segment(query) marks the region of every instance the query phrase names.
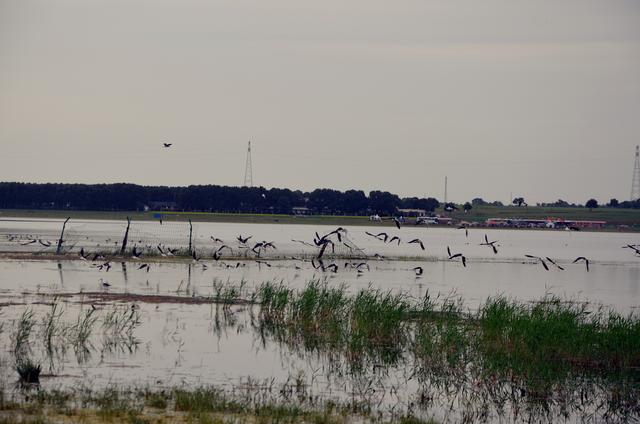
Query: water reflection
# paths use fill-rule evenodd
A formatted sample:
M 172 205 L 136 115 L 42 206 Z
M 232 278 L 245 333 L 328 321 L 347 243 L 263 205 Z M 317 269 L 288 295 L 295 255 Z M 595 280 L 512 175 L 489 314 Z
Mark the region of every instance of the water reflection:
M 254 288 L 266 281 L 285 281 L 294 288 L 301 288 L 312 278 L 327 278 L 338 283 L 344 283 L 353 291 L 369 286 L 406 292 L 420 298 L 426 290 L 446 294 L 454 292 L 464 297 L 468 307 L 474 308 L 490 296 L 502 294 L 522 300 L 536 300 L 549 291 L 565 297 L 593 301 L 626 313 L 637 308 L 640 285 L 640 266 L 622 265 L 596 266 L 588 274 L 582 269 L 572 269 L 565 271 L 546 272 L 539 266 L 517 263 L 474 263 L 465 268 L 458 263 L 441 261 L 431 262 L 403 261 L 369 261 L 370 271 L 358 273 L 345 266 L 346 261 L 335 261 L 339 268 L 337 273 L 316 271 L 311 263 L 287 260 L 271 261 L 271 267 L 249 261 L 241 261 L 239 267 L 208 261 L 201 261 L 197 264 L 174 262 L 152 262 L 150 271 L 138 270 L 137 263 L 121 262 L 120 266 L 109 271 L 101 270 L 84 261 L 28 261 L 0 260 L 0 287 L 10 293 L 45 291 L 63 293 L 91 292 L 102 289 L 100 283 L 101 278 L 110 284 L 109 292 L 180 294 L 191 296 L 214 296 L 212 281 L 235 282 L 245 281 L 248 288 Z M 424 268 L 423 278 L 416 278 L 412 269 L 415 265 Z
M 410 412 L 414 415 L 458 422 L 591 420 L 627 422 L 640 418 L 640 388 L 637 370 L 624 373 L 580 372 L 522 372 L 477 348 L 474 343 L 457 343 L 473 328 L 462 322 L 432 320 L 410 322 L 396 330 L 391 343 L 377 343 L 375 337 L 360 338 L 359 332 L 345 326 L 331 330 L 333 322 L 318 323 L 327 331 L 319 332 L 305 323 L 282 325 L 257 305 L 239 305 L 224 304 L 193 306 L 177 309 L 169 304 L 141 304 L 139 309 L 127 304 L 83 303 L 79 309 L 72 303 L 54 303 L 38 309 L 36 320 L 43 318 L 57 322 L 50 341 L 45 338 L 32 339 L 32 355 L 47 361 L 50 377 L 42 383 L 48 385 L 63 381 L 77 382 L 76 370 L 85 378 L 92 376 L 96 384 L 109 384 L 114 374 L 126 366 L 123 377 L 130 385 L 145 377 L 171 382 L 178 376 L 186 381 L 215 384 L 229 382 L 235 390 L 278 384 L 277 395 L 284 399 L 302 399 L 306 402 L 318 402 L 322 399 L 341 399 L 365 409 L 387 413 Z M 224 371 L 223 375 L 208 375 L 200 369 L 208 365 Z M 267 367 L 265 377 L 260 377 L 251 366 Z M 10 346 L 11 336 L 0 334 L 5 346 Z M 234 361 L 233 356 L 253 358 L 253 365 L 245 359 Z M 101 383 L 94 379 L 100 374 L 107 378 Z M 64 305 L 64 315 L 60 311 L 55 305 Z M 152 335 L 161 334 L 160 344 Z M 247 345 L 252 352 L 246 357 Z

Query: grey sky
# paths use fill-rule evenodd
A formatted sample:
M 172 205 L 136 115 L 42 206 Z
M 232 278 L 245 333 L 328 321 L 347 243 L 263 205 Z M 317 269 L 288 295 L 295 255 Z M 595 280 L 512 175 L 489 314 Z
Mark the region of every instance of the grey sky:
M 640 144 L 640 3 L 636 0 L 499 0 L 378 0 L 172 1 L 60 1 L 0 0 L 0 181 L 77 182 L 126 182 L 175 185 L 210 184 L 239 185 L 243 180 L 246 141 L 253 140 L 254 183 L 268 187 L 384 189 L 404 195 L 443 197 L 443 178 L 448 174 L 450 199 L 461 202 L 477 196 L 506 201 L 510 192 L 533 202 L 559 199 L 582 202 L 593 196 L 600 200 L 629 197 L 635 144 Z M 175 143 L 170 151 L 160 148 L 163 140 Z

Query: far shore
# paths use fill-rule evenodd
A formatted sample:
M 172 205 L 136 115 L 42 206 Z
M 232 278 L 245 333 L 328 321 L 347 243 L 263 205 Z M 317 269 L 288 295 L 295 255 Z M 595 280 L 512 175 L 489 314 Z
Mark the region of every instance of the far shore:
M 159 221 L 158 215 L 161 215 L 163 222 L 185 222 L 190 220 L 194 222 L 245 223 L 258 224 L 283 224 L 345 226 L 375 226 L 394 227 L 394 222 L 388 219 L 373 221 L 367 216 L 329 215 L 256 214 L 238 213 L 187 212 L 171 211 L 99 211 L 0 209 L 0 221 L 4 218 L 21 219 L 64 219 L 68 217 L 73 219 L 108 220 L 125 220 L 128 216 L 134 221 Z M 454 222 L 483 223 L 489 218 L 509 218 L 540 219 L 555 218 L 569 220 L 594 220 L 606 221 L 607 225 L 603 229 L 584 228 L 583 231 L 616 231 L 633 232 L 640 231 L 640 210 L 611 208 L 599 208 L 591 211 L 585 208 L 518 207 L 512 206 L 498 207 L 490 206 L 478 206 L 467 213 L 456 211 L 449 213 L 439 210 L 434 211 L 437 215 L 453 218 Z M 415 225 L 415 217 L 406 217 L 406 225 Z M 450 227 L 450 225 L 424 225 L 421 227 Z M 482 229 L 501 228 L 512 229 L 509 227 L 487 227 L 480 225 Z

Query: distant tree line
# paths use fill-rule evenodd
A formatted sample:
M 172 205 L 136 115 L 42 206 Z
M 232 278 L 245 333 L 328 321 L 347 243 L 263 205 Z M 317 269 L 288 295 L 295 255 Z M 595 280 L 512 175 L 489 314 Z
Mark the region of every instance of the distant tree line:
M 331 189 L 317 189 L 310 192 L 276 188 L 267 189 L 262 187 L 237 187 L 210 185 L 194 185 L 186 187 L 146 186 L 131 184 L 47 184 L 0 182 L 0 208 L 11 209 L 56 209 L 113 211 L 142 210 L 146 207 L 153 209 L 173 209 L 181 211 L 235 212 L 242 213 L 291 213 L 294 206 L 307 208 L 314 214 L 366 215 L 371 214 L 389 215 L 396 214 L 398 208 L 434 210 L 441 204 L 434 198 L 419 198 L 415 197 L 403 198 L 385 191 L 372 191 L 367 195 L 361 190 L 340 191 Z
M 584 205 L 580 204 L 570 203 L 561 199 L 551 203 L 541 203 L 537 205 L 547 207 L 555 207 L 578 208 L 587 207 L 585 208 L 593 209 L 597 208 L 601 205 L 599 205 L 596 199 L 590 198 Z M 633 201 L 623 201 L 621 202 L 614 198 L 613 198 L 604 206 L 612 208 L 633 209 L 640 209 L 640 199 Z

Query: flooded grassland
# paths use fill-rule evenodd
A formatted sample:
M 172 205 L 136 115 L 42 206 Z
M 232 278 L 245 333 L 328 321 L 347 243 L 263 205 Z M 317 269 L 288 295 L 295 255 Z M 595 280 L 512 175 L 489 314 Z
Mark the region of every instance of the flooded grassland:
M 605 421 L 630 422 L 640 420 L 640 323 L 637 316 L 640 260 L 626 245 L 635 243 L 633 234 L 506 231 L 484 231 L 403 227 L 389 232 L 402 240 L 392 245 L 365 233 L 379 233 L 378 227 L 347 229 L 348 247 L 327 252 L 320 263 L 313 239 L 335 229 L 299 226 L 203 224 L 193 230 L 192 247 L 197 257 L 161 254 L 157 248 L 188 250 L 183 226 L 158 230 L 146 223 L 131 231 L 125 255 L 121 256 L 122 222 L 86 222 L 71 224 L 60 256 L 53 251 L 60 222 L 4 222 L 0 223 L 0 249 L 5 252 L 0 262 L 0 421 L 67 422 L 79 421 L 180 422 L 354 422 L 373 421 L 438 422 Z M 239 234 L 274 243 L 276 249 L 253 252 L 235 239 Z M 466 264 L 448 254 L 446 249 L 466 256 Z M 588 272 L 583 262 L 572 263 L 579 255 L 590 259 Z M 497 240 L 497 253 L 482 243 Z M 549 270 L 526 254 L 543 258 Z M 410 241 L 416 237 L 424 243 L 424 250 Z M 217 258 L 213 258 L 222 245 L 230 246 Z M 132 259 L 133 245 L 141 255 Z

